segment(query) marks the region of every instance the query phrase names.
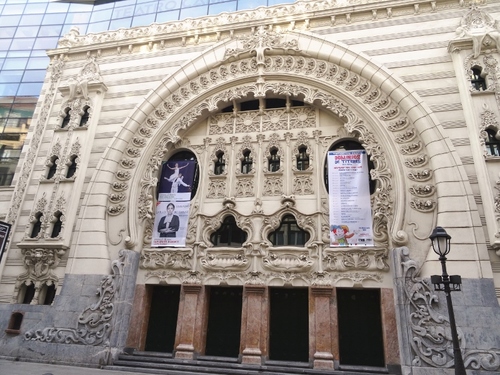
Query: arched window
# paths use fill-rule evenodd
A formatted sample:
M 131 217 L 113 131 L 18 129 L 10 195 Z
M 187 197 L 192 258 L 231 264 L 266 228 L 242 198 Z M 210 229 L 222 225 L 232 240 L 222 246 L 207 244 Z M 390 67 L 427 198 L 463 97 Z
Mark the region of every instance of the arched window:
M 246 232 L 237 226 L 234 216 L 227 216 L 223 221 L 220 228 L 215 232 L 211 235 L 210 240 L 214 246 L 219 247 L 241 247 L 246 240 L 247 236 Z
M 347 140 L 336 143 L 330 147 L 329 151 L 346 150 L 346 151 L 355 150 L 364 150 L 363 146 L 359 142 L 351 140 Z M 326 158 L 324 168 L 324 181 L 327 192 L 329 188 L 328 183 L 328 161 Z M 370 190 L 370 194 L 374 193 L 376 189 L 376 181 L 371 179 L 371 175 L 372 174 L 368 173 L 369 184 Z M 371 160 L 370 155 L 367 155 L 368 167 L 369 171 L 374 170 L 374 165 Z
M 35 285 L 32 283 L 28 284 L 30 285 L 23 284 L 23 287 L 21 288 L 22 304 L 30 304 L 32 301 L 34 297 L 35 293 Z
M 43 214 L 41 213 L 37 213 L 35 216 L 36 220 L 33 224 L 32 231 L 31 230 L 30 238 L 36 238 L 40 232 L 41 229 L 42 219 Z
M 191 192 L 190 199 L 192 199 L 196 194 L 199 183 L 199 168 L 196 157 L 191 151 L 180 151 L 171 156 L 166 163 L 168 167 L 162 169 L 167 171 L 168 175 L 160 176 L 158 188 L 158 192 L 171 193 L 173 185 L 179 174 L 182 174 L 182 183 L 178 186 L 185 186 L 181 184 L 183 183 L 189 186 L 189 191 Z M 177 165 L 179 167 L 170 167 Z M 188 163 L 191 166 L 187 167 Z M 191 172 L 192 174 L 192 181 L 191 178 Z
M 284 216 L 281 222 L 280 227 L 273 232 L 269 234 L 269 241 L 275 246 L 304 246 L 310 237 L 309 233 L 305 231 L 299 227 L 294 216 L 290 214 L 285 216 Z
M 83 110 L 85 111 L 81 117 L 79 126 L 81 127 L 86 126 L 87 122 L 88 124 L 89 116 L 89 111 L 90 107 L 89 106 L 85 106 Z
M 309 155 L 307 152 L 307 147 L 305 146 L 301 146 L 298 150 L 299 152 L 296 158 L 297 163 L 296 168 L 297 166 L 297 170 L 302 171 L 307 170 L 309 167 L 309 161 L 310 163 Z
M 471 69 L 471 84 L 473 88 L 477 91 L 483 91 L 487 89 L 486 81 L 482 74 L 482 68 L 477 66 L 476 66 Z
M 214 164 L 214 174 L 216 175 L 222 175 L 225 169 L 225 163 L 224 152 L 220 151 L 216 153 L 216 158 L 217 158 Z
M 70 178 L 73 177 L 76 171 L 77 167 L 77 163 L 76 161 L 77 157 L 78 156 L 74 155 L 70 158 L 70 164 L 68 167 L 67 173 L 66 174 L 66 178 Z
M 243 153 L 243 157 L 241 161 L 241 173 L 246 174 L 250 173 L 252 169 L 253 161 L 252 157 L 251 156 L 251 151 L 249 150 L 245 150 Z
M 68 107 L 64 109 L 65 116 L 61 124 L 61 128 L 65 128 L 69 123 L 71 118 L 70 115 L 70 108 Z
M 47 172 L 46 178 L 49 179 L 53 178 L 55 176 L 57 169 L 57 165 L 58 157 L 54 156 L 50 159 L 50 164 L 49 168 Z
M 275 172 L 279 170 L 280 168 L 280 157 L 278 154 L 278 149 L 274 148 L 270 149 L 270 154 L 268 158 L 268 170 L 271 172 Z
M 42 304 L 44 305 L 51 305 L 55 297 L 56 291 L 55 285 L 53 284 L 49 285 L 45 284 L 42 288 L 40 292 L 40 297 L 39 301 L 44 303 Z
M 486 138 L 485 144 L 488 155 L 493 156 L 500 156 L 500 141 L 496 136 L 498 132 L 492 129 L 488 129 L 486 130 L 487 134 L 487 140 Z
M 62 219 L 61 221 L 62 214 L 61 212 L 57 212 L 54 216 L 56 217 L 56 221 L 53 224 L 53 226 L 51 234 L 51 238 L 55 238 L 58 237 L 61 231 L 62 227 Z

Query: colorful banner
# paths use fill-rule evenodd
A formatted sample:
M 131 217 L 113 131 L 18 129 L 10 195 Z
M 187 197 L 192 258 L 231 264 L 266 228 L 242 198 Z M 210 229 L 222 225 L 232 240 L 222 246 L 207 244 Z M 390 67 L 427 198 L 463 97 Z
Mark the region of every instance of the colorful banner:
M 163 163 L 160 180 L 158 201 L 189 201 L 191 197 L 191 188 L 193 181 L 196 168 L 196 161 L 172 161 Z
M 177 202 L 157 202 L 156 212 L 152 242 L 151 246 L 156 247 L 163 247 L 167 246 L 178 247 L 185 247 L 187 228 L 189 217 L 190 202 Z
M 355 150 L 351 151 L 329 151 L 328 156 L 328 172 L 330 219 L 330 247 L 355 246 L 373 246 L 372 222 L 367 157 L 365 150 Z

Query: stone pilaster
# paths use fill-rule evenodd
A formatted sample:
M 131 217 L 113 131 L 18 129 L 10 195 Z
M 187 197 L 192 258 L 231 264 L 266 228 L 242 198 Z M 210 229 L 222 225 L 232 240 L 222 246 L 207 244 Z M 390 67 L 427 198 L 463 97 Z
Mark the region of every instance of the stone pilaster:
M 267 331 L 267 314 L 266 287 L 263 285 L 247 285 L 244 289 L 244 295 L 242 317 L 241 348 L 243 348 L 242 353 L 242 363 L 251 364 L 262 364 L 262 356 L 266 351 L 267 341 L 266 343 Z
M 338 336 L 336 313 L 333 305 L 334 289 L 330 287 L 311 287 L 310 311 L 312 318 L 310 322 L 310 340 L 314 354 L 313 355 L 314 360 L 313 363 L 315 369 L 334 369 L 334 357 L 333 350 L 338 346 L 334 342 L 333 338 Z
M 176 337 L 175 358 L 186 359 L 195 359 L 195 352 L 199 352 L 197 334 L 202 331 L 202 326 L 203 316 L 197 312 L 204 311 L 201 307 L 202 303 L 202 285 L 182 285 L 181 293 L 181 297 L 179 309 L 179 316 Z

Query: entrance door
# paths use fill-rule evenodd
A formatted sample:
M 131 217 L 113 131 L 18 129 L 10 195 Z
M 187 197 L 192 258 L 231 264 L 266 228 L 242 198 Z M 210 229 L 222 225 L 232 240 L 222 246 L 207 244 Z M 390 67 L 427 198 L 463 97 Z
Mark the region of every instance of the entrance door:
M 350 289 L 337 289 L 338 313 L 339 337 L 340 364 L 350 365 L 369 366 L 381 367 L 385 366 L 382 329 L 380 298 L 380 289 L 366 289 L 362 290 Z
M 210 291 L 206 346 L 205 355 L 227 357 L 238 357 L 240 350 L 241 317 L 242 311 L 242 287 L 211 287 Z
M 148 329 L 145 348 L 146 351 L 166 352 L 173 353 L 174 346 L 179 306 L 180 292 L 180 286 L 155 286 L 153 287 Z
M 306 362 L 309 360 L 308 291 L 306 288 L 270 288 L 270 331 L 269 358 L 272 360 L 293 361 Z

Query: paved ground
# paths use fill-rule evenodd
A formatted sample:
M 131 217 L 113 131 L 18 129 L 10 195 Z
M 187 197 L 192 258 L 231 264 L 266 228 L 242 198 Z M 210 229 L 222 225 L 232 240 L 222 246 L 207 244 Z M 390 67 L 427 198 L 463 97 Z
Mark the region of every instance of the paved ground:
M 0 359 L 0 375 L 140 375 L 144 375 L 144 373 L 128 372 L 105 370 L 93 368 L 69 366 L 55 365 L 30 362 L 19 362 Z

